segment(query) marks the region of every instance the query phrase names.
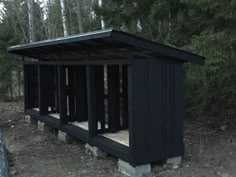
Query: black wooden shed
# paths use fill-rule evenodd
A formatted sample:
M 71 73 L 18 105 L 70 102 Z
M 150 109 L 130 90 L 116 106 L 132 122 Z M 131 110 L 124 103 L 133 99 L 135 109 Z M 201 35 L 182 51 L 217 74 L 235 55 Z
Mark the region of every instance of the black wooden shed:
M 183 90 L 184 72 L 183 66 L 184 62 L 191 62 L 197 64 L 203 64 L 205 59 L 200 56 L 144 39 L 135 36 L 124 32 L 112 30 L 105 30 L 49 40 L 29 44 L 10 47 L 8 52 L 25 57 L 24 58 L 25 112 L 35 119 L 42 121 L 54 128 L 63 131 L 122 159 L 134 166 L 183 155 L 184 151 L 183 137 L 184 99 L 184 88 Z

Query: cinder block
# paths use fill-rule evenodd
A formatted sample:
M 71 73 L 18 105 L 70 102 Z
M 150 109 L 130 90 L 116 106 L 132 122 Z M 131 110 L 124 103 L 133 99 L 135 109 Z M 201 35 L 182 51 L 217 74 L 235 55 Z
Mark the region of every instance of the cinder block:
M 181 165 L 182 161 L 182 157 L 180 156 L 176 157 L 170 158 L 166 160 L 166 165 L 171 168 L 176 169 Z
M 122 173 L 128 176 L 135 177 L 139 177 L 143 176 L 143 175 L 151 172 L 151 165 L 149 164 L 140 165 L 135 167 L 131 165 L 127 162 L 124 161 L 120 159 L 118 161 L 118 170 Z
M 48 126 L 43 122 L 39 121 L 37 121 L 37 127 L 40 131 L 49 132 L 53 132 L 53 128 L 52 128 Z
M 66 133 L 59 130 L 58 131 L 58 140 L 63 142 L 67 144 L 71 144 L 76 140 L 74 138 Z
M 30 115 L 25 115 L 24 121 L 29 125 L 33 125 L 37 126 L 37 120 L 33 119 Z
M 86 144 L 85 147 L 87 154 L 91 155 L 96 158 L 105 158 L 107 155 L 108 154 L 102 151 L 98 148 L 94 146 L 92 146 L 88 144 Z

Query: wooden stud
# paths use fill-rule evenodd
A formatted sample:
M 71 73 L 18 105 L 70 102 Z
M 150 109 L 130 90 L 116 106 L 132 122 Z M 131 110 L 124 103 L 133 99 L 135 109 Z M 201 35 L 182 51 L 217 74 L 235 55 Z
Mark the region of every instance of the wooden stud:
M 48 68 L 49 70 L 48 66 L 40 66 L 39 64 L 38 69 L 38 75 L 39 91 L 39 107 L 40 115 L 44 115 L 48 114 L 48 100 L 49 102 L 48 98 L 49 94 L 48 96 L 48 77 L 47 79 L 48 72 Z
M 66 74 L 65 67 L 63 66 L 57 66 L 58 72 L 58 86 L 59 98 L 58 96 L 59 102 L 59 112 L 61 123 L 63 124 L 68 122 L 67 117 L 67 109 L 66 92 Z
M 127 65 L 122 65 L 122 109 L 123 119 L 123 123 L 122 127 L 123 129 L 127 129 L 128 127 L 128 76 Z
M 97 134 L 97 126 L 96 109 L 96 96 L 95 79 L 95 66 L 91 65 L 92 66 L 86 66 L 87 90 L 87 94 L 88 112 L 88 117 L 89 129 L 89 133 L 90 137 L 95 137 Z
M 68 117 L 70 122 L 73 122 L 75 119 L 75 91 L 74 93 L 75 87 L 75 76 L 74 67 L 72 66 L 68 66 L 68 85 L 67 92 L 69 100 L 69 117 Z
M 104 66 L 95 66 L 96 68 L 96 76 L 95 80 L 96 88 L 96 112 L 97 120 L 99 120 L 101 124 L 101 133 L 104 133 L 105 131 L 105 113 L 104 96 Z
M 84 121 L 88 121 L 87 98 L 86 81 L 86 67 L 84 66 L 75 66 L 75 99 L 76 106 L 75 113 L 76 121 L 80 122 Z
M 108 75 L 108 116 L 109 122 L 108 120 L 109 130 L 111 132 L 115 132 L 119 130 L 120 128 L 120 87 L 119 70 L 119 66 L 117 65 L 115 66 L 109 66 L 107 67 Z

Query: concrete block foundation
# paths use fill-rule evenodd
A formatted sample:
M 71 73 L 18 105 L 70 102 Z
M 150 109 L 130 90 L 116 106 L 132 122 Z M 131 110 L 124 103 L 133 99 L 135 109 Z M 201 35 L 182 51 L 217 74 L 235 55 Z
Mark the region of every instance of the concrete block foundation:
M 182 157 L 180 156 L 176 157 L 170 158 L 166 160 L 166 165 L 171 168 L 176 169 L 181 165 L 182 161 Z
M 48 126 L 43 122 L 39 121 L 37 121 L 37 127 L 40 131 L 49 132 L 53 132 L 53 128 L 52 128 Z
M 32 125 L 37 126 L 37 120 L 33 119 L 30 115 L 25 115 L 24 121 L 29 125 Z
M 86 153 L 90 155 L 91 155 L 96 158 L 105 158 L 107 155 L 108 154 L 102 151 L 98 148 L 94 146 L 92 146 L 88 144 L 85 145 Z
M 75 140 L 72 136 L 71 136 L 66 133 L 59 130 L 58 131 L 58 140 L 67 144 L 71 144 L 76 141 Z
M 118 161 L 118 170 L 122 173 L 128 176 L 135 177 L 139 177 L 143 176 L 143 175 L 151 172 L 151 166 L 150 164 L 146 164 L 134 167 L 127 162 L 124 161 L 120 159 Z

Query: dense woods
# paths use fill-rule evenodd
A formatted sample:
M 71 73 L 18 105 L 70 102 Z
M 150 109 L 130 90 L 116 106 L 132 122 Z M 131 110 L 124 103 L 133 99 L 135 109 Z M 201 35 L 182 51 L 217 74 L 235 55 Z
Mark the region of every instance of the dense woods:
M 236 0 L 200 0 L 196 1 L 186 0 L 80 0 L 0 0 L 0 94 L 0 100 L 11 100 L 20 99 L 22 95 L 22 69 L 20 64 L 20 60 L 12 60 L 14 56 L 7 54 L 7 47 L 18 44 L 28 43 L 41 40 L 70 35 L 107 28 L 113 28 L 125 31 L 168 45 L 196 53 L 206 57 L 206 62 L 204 66 L 200 66 L 186 65 L 185 95 L 186 111 L 188 117 L 217 117 L 219 120 L 228 116 L 232 116 L 236 107 Z

